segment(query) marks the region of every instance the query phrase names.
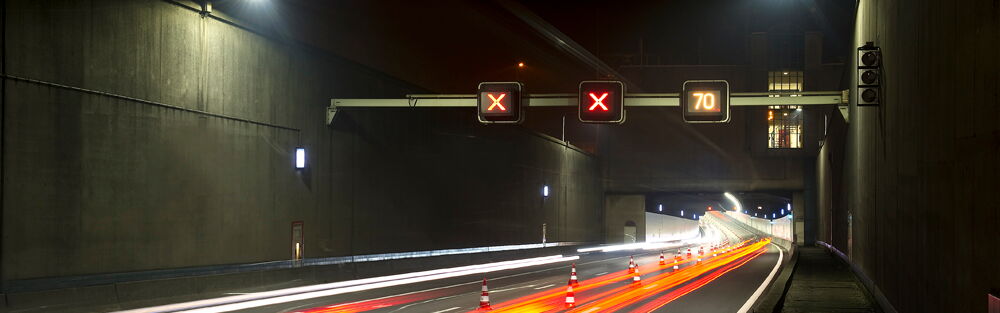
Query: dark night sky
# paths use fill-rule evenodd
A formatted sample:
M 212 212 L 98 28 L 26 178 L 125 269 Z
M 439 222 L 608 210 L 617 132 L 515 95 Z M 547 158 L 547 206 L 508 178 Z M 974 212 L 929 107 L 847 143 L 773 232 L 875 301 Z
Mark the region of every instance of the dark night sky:
M 261 27 L 275 29 L 284 36 L 330 52 L 440 93 L 470 93 L 478 82 L 519 79 L 527 84 L 531 92 L 571 93 L 579 80 L 596 78 L 595 70 L 555 47 L 497 2 L 449 0 L 430 1 L 310 0 L 267 0 L 273 2 L 261 4 L 237 3 L 219 7 Z M 852 27 L 854 1 L 787 0 L 585 1 L 550 0 L 546 1 L 520 1 L 523 5 L 607 63 L 616 65 L 615 55 L 638 54 L 641 38 L 649 64 L 744 64 L 746 57 L 747 35 L 753 32 L 781 32 L 823 31 L 825 39 L 825 62 L 835 62 L 849 51 L 846 44 Z M 523 60 L 529 66 L 517 73 L 515 63 Z

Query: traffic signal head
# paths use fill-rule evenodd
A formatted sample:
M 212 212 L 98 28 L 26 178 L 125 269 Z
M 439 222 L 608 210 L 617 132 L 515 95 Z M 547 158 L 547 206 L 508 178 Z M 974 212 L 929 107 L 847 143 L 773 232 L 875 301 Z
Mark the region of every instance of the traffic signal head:
M 880 76 L 881 56 L 880 49 L 876 47 L 870 41 L 863 46 L 858 48 L 857 71 L 857 105 L 862 106 L 876 106 L 879 104 L 880 92 Z
M 625 88 L 623 83 L 619 81 L 584 81 L 579 84 L 578 105 L 578 116 L 580 121 L 586 123 L 622 123 L 625 118 L 624 100 Z
M 728 122 L 730 118 L 729 87 L 728 82 L 724 80 L 691 80 L 684 83 L 682 87 L 682 92 L 680 96 L 680 104 L 684 121 L 690 123 L 723 123 Z
M 527 105 L 525 94 L 523 89 L 523 85 L 517 82 L 483 82 L 478 85 L 477 104 L 478 109 L 477 114 L 479 121 L 483 123 L 518 123 L 522 121 L 524 116 L 524 109 Z

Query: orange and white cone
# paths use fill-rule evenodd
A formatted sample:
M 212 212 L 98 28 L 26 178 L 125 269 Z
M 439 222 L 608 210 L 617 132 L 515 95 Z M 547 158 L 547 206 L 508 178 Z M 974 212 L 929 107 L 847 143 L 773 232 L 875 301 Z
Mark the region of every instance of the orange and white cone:
M 482 291 L 481 296 L 479 307 L 480 310 L 490 310 L 492 309 L 490 303 L 488 291 L 486 278 L 484 278 L 481 291 Z
M 573 263 L 571 270 L 571 275 L 569 283 L 572 286 L 577 286 L 578 284 L 577 272 L 576 271 L 575 263 Z
M 571 308 L 575 307 L 575 298 L 573 288 L 573 283 L 571 280 L 568 284 L 567 288 L 567 292 L 565 302 L 565 307 L 567 308 Z
M 630 258 L 629 264 L 628 273 L 634 273 L 634 272 L 636 268 L 633 257 L 631 255 Z
M 641 284 L 641 278 L 639 272 L 638 267 L 637 265 L 633 273 L 633 278 L 632 283 L 635 284 Z
M 666 265 L 665 257 L 663 252 L 662 251 L 659 257 L 659 265 Z

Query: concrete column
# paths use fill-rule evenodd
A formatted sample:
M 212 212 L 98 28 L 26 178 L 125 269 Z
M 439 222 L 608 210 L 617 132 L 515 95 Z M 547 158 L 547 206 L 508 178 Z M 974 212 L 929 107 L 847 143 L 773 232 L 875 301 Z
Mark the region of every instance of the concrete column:
M 806 213 L 804 207 L 804 197 L 803 192 L 794 192 L 792 198 L 792 204 L 794 227 L 794 241 L 796 245 L 805 245 L 805 217 Z
M 606 235 L 605 242 L 619 244 L 625 242 L 624 229 L 626 222 L 631 221 L 636 224 L 636 234 L 637 242 L 643 241 L 645 237 L 645 195 L 607 195 L 605 198 L 605 204 L 606 216 L 605 223 Z

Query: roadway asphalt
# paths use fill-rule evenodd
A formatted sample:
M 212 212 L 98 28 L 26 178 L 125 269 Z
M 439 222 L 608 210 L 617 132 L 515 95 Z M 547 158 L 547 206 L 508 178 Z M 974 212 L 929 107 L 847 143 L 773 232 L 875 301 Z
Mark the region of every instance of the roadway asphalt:
M 765 252 L 751 259 L 740 259 L 726 264 L 746 263 L 722 274 L 724 267 L 693 277 L 678 285 L 670 286 L 656 278 L 670 275 L 659 275 L 673 271 L 670 266 L 658 267 L 658 251 L 639 252 L 595 252 L 583 255 L 576 262 L 581 288 L 589 278 L 602 277 L 609 283 L 576 293 L 579 313 L 598 307 L 598 311 L 611 310 L 625 312 L 641 311 L 672 312 L 736 312 L 743 306 L 772 270 L 778 259 L 778 247 L 768 244 Z M 478 309 L 482 276 L 466 276 L 278 304 L 250 309 L 240 312 L 293 312 L 328 308 L 330 312 L 466 312 Z M 503 311 L 505 306 L 510 308 L 512 300 L 519 300 L 546 292 L 559 294 L 543 302 L 562 310 L 571 265 L 567 262 L 491 273 L 487 276 L 491 302 L 496 311 Z M 633 253 L 638 264 L 654 269 L 640 272 L 645 283 L 637 287 L 631 284 L 631 275 L 622 272 L 627 269 L 629 256 Z M 642 294 L 638 299 L 619 307 L 608 299 L 629 292 Z M 523 306 L 518 312 L 534 312 L 540 309 Z M 684 290 L 701 284 L 705 285 L 689 291 Z M 632 291 L 642 287 L 648 291 Z M 665 299 L 676 298 L 664 304 Z M 668 250 L 668 263 L 672 255 Z M 662 307 L 653 304 L 661 301 Z

